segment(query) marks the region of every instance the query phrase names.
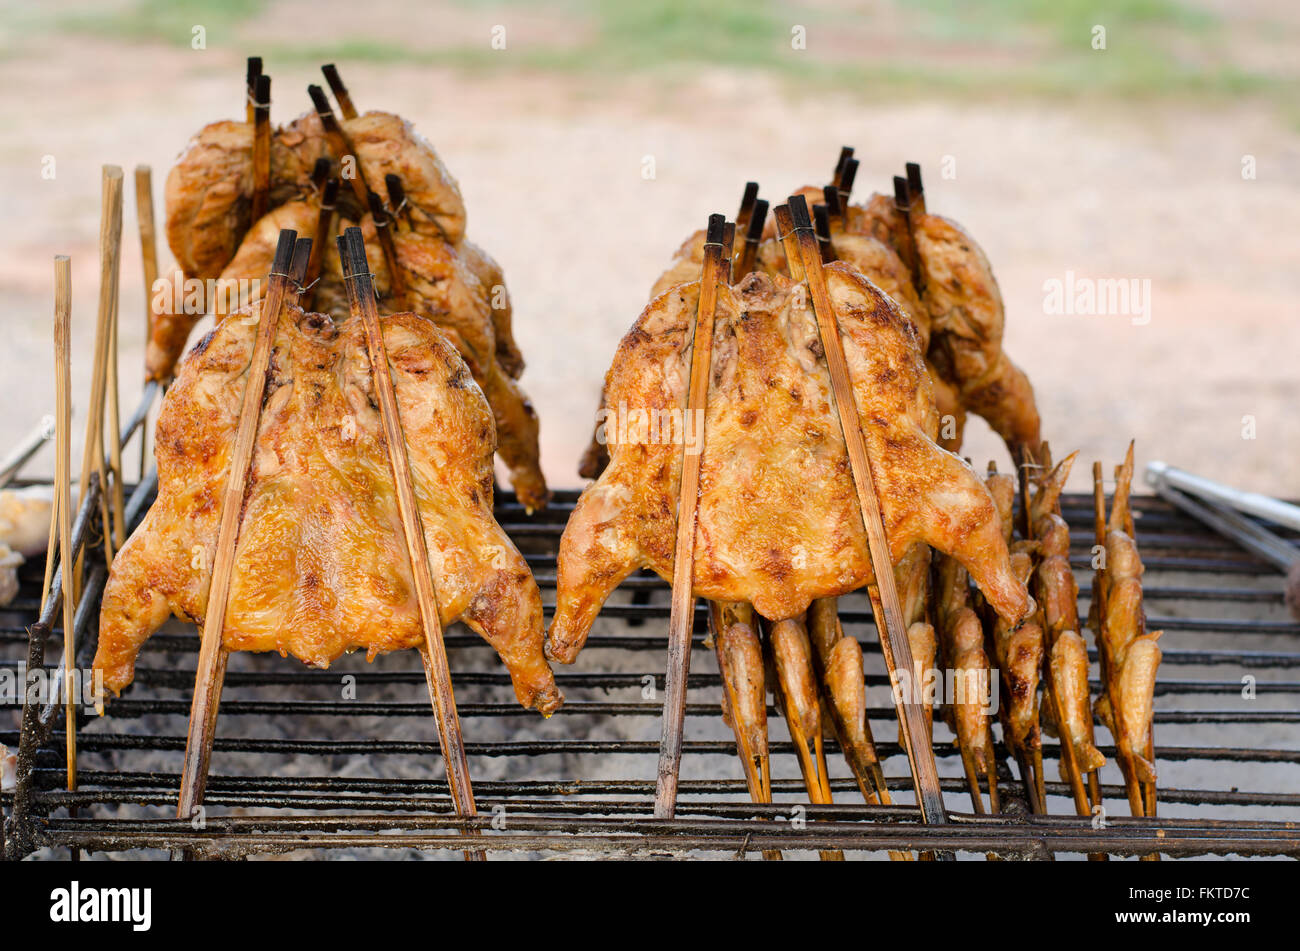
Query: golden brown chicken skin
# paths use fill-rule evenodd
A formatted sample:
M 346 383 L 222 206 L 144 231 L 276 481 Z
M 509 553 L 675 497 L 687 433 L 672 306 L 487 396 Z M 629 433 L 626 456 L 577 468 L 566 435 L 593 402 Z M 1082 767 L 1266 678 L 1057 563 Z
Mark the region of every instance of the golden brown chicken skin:
M 230 650 L 277 651 L 323 668 L 347 651 L 363 649 L 370 655 L 422 645 L 423 637 L 361 324 L 351 320 L 337 329 L 329 317 L 286 305 L 278 326 L 237 544 L 223 644 Z M 495 647 L 510 671 L 520 703 L 549 715 L 563 702 L 542 651 L 542 607 L 539 592 L 524 559 L 492 516 L 494 427 L 490 410 L 460 357 L 429 320 L 403 312 L 381 318 L 443 625 L 462 620 Z M 104 593 L 95 666 L 110 689 L 118 693 L 133 680 L 135 658 L 142 644 L 171 613 L 203 623 L 220 512 L 260 305 L 228 317 L 192 351 L 163 401 L 157 428 L 158 499 L 114 561 Z
M 1000 291 L 984 252 L 958 224 L 936 215 L 920 214 L 913 216 L 912 231 L 922 276 L 922 297 L 931 316 L 933 341 L 929 355 L 942 376 L 955 384 L 967 409 L 983 417 L 1006 443 L 1014 458 L 1024 448 L 1037 454 L 1041 443 L 1040 420 L 1029 381 L 1002 349 L 1004 311 Z
M 735 287 L 719 287 L 705 448 L 703 452 L 694 578 L 695 595 L 713 600 L 750 602 L 763 617 L 781 619 L 801 615 L 814 598 L 838 596 L 873 582 L 870 560 L 810 301 L 804 285 L 785 286 L 753 273 Z M 606 596 L 634 569 L 647 565 L 665 578 L 672 577 L 676 502 L 683 444 L 698 447 L 698 420 L 688 418 L 690 439 L 679 439 L 689 371 L 690 329 L 698 301 L 698 284 L 680 285 L 651 302 L 621 344 L 606 381 L 607 406 L 615 415 L 605 426 L 614 433 L 610 466 L 582 495 L 561 539 L 556 612 L 549 634 L 549 650 L 556 659 L 572 662 Z M 894 560 L 918 541 L 952 554 L 967 565 L 997 611 L 1016 622 L 1030 610 L 1026 588 L 1009 571 L 1006 547 L 987 491 L 965 463 L 935 445 L 936 418 L 932 392 L 913 328 L 885 295 L 845 264 L 825 266 L 829 294 L 838 320 Z

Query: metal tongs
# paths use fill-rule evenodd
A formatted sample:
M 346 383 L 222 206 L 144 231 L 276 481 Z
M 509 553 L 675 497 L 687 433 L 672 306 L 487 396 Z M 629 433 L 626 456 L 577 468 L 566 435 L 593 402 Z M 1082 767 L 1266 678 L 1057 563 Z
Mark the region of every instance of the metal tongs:
M 1167 465 L 1163 462 L 1153 461 L 1146 466 L 1145 480 L 1158 494 L 1177 507 L 1288 574 L 1286 601 L 1292 616 L 1300 621 L 1300 549 L 1241 513 L 1247 514 L 1300 532 L 1300 507 L 1265 495 L 1239 490 Z

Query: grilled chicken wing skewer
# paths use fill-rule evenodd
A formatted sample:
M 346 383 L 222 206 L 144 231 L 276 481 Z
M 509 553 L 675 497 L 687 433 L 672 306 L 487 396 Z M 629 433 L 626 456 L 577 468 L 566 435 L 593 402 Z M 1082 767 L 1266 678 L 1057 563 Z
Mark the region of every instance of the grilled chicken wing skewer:
M 1097 714 L 1112 732 L 1122 759 L 1128 760 L 1140 782 L 1155 783 L 1155 767 L 1147 752 L 1152 723 L 1154 684 L 1161 653 L 1157 642 L 1162 632 L 1148 632 L 1142 600 L 1141 576 L 1144 570 L 1134 539 L 1129 497 L 1133 470 L 1133 447 L 1131 443 L 1124 464 L 1116 469 L 1116 487 L 1106 534 L 1104 568 L 1098 573 L 1105 613 L 1100 618 L 1100 645 L 1107 654 L 1109 675 L 1105 691 L 1095 704 Z
M 1063 722 L 1055 725 L 1063 741 L 1070 744 L 1080 774 L 1100 768 L 1105 762 L 1095 743 L 1088 679 L 1089 661 L 1078 618 L 1078 589 L 1069 561 L 1070 538 L 1068 525 L 1059 513 L 1059 497 L 1077 454 L 1073 453 L 1042 475 L 1031 505 L 1034 535 L 1039 544 L 1040 561 L 1035 570 L 1031 590 L 1042 611 L 1048 649 L 1051 684 Z M 1051 465 L 1044 443 L 1045 466 Z
M 712 600 L 750 602 L 762 617 L 781 619 L 801 615 L 815 598 L 839 596 L 873 581 L 840 427 L 831 408 L 829 375 L 823 364 L 812 308 L 803 285 L 782 285 L 753 273 L 736 286 L 719 288 L 707 444 L 702 463 L 694 594 Z M 582 494 L 561 540 L 556 612 L 547 650 L 565 663 L 574 660 L 603 601 L 620 581 L 641 565 L 671 578 L 675 503 L 682 447 L 698 437 L 700 420 L 682 419 L 691 321 L 699 286 L 689 283 L 652 301 L 621 344 L 605 383 L 608 402 L 643 411 L 623 427 L 608 469 Z M 929 381 L 912 329 L 889 299 L 845 264 L 829 264 L 824 271 L 841 330 L 894 559 L 919 540 L 954 555 L 967 565 L 997 611 L 1016 622 L 1031 609 L 1026 589 L 1010 572 L 1005 545 L 988 493 L 964 462 L 933 443 L 937 423 Z M 671 436 L 674 410 L 679 435 Z
M 336 327 L 329 317 L 286 304 L 277 328 L 266 399 L 255 443 L 223 642 L 229 650 L 280 651 L 322 668 L 347 651 L 364 648 L 369 656 L 424 643 L 371 380 L 364 331 L 358 320 Z M 563 702 L 542 651 L 542 603 L 526 562 L 492 516 L 492 459 L 495 437 L 491 412 L 456 350 L 423 317 L 404 312 L 381 318 L 444 626 L 461 618 L 495 647 L 510 671 L 519 702 L 549 715 Z M 162 403 L 156 442 L 159 498 L 114 561 L 103 597 L 95 668 L 115 693 L 133 680 L 135 657 L 144 642 L 171 613 L 202 623 L 231 448 L 261 304 L 224 319 L 192 352 Z

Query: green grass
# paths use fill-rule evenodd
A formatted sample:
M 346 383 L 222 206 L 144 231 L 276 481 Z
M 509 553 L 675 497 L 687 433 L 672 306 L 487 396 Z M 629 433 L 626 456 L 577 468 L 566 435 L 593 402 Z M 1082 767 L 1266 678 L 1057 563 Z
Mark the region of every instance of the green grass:
M 1183 0 L 896 0 L 905 33 L 901 49 L 871 42 L 871 24 L 855 4 L 836 8 L 821 2 L 805 10 L 767 0 L 659 0 L 550 0 L 543 6 L 526 3 L 530 16 L 549 14 L 572 23 L 581 43 L 512 48 L 508 57 L 481 46 L 426 50 L 417 43 L 367 37 L 363 18 L 335 43 L 301 46 L 286 38 L 258 50 L 273 60 L 433 63 L 488 75 L 535 69 L 593 79 L 648 74 L 669 81 L 704 66 L 746 69 L 774 76 L 792 86 L 853 92 L 868 98 L 939 95 L 979 99 L 1000 96 L 1119 99 L 1169 97 L 1223 100 L 1262 97 L 1295 114 L 1295 86 L 1286 78 L 1227 61 L 1225 35 L 1234 26 Z M 194 23 L 207 27 L 209 47 L 234 41 L 240 27 L 255 21 L 269 0 L 136 0 L 117 10 L 46 15 L 49 29 L 106 35 L 130 42 L 188 46 Z M 871 54 L 854 55 L 852 45 L 822 43 L 832 31 L 848 29 L 869 44 Z M 466 7 L 495 11 L 525 8 L 524 0 L 452 0 Z M 789 31 L 795 22 L 808 27 L 809 50 L 792 51 Z M 1107 27 L 1107 50 L 1090 48 L 1094 24 Z

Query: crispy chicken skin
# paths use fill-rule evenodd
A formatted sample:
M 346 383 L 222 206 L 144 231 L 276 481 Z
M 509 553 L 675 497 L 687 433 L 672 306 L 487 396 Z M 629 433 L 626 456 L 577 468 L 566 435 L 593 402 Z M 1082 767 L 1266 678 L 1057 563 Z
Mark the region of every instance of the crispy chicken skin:
M 216 278 L 230 261 L 250 224 L 251 199 L 253 192 L 253 127 L 246 122 L 220 121 L 204 127 L 187 146 L 168 176 L 165 188 L 167 240 L 178 265 L 187 277 L 202 279 Z M 318 116 L 311 112 L 272 132 L 270 205 L 278 205 L 311 189 L 310 176 L 316 160 L 329 152 Z
M 351 649 L 365 649 L 369 655 L 421 645 L 423 639 L 361 323 L 354 320 L 336 328 L 330 318 L 288 304 L 280 317 L 238 539 L 224 642 L 230 650 L 279 651 L 321 668 Z M 549 715 L 563 702 L 543 654 L 542 601 L 526 562 L 492 516 L 492 455 L 495 437 L 491 413 L 459 355 L 429 321 L 409 312 L 381 317 L 443 624 L 462 620 L 494 646 L 510 671 L 519 702 Z M 115 693 L 133 680 L 135 657 L 144 642 L 171 613 L 203 623 L 231 450 L 261 304 L 225 318 L 190 354 L 164 400 L 157 428 L 158 499 L 114 561 L 103 598 L 95 668 Z
M 406 194 L 406 206 L 401 213 L 417 233 L 443 239 L 455 245 L 465 237 L 466 211 L 457 182 L 445 166 L 430 143 L 414 129 L 410 122 L 394 114 L 380 111 L 372 111 L 342 122 L 343 128 L 354 149 L 365 180 L 372 189 L 380 189 L 389 174 L 396 174 L 401 180 Z
M 1038 689 L 1044 654 L 1044 632 L 1037 620 L 1031 620 L 1015 629 L 1000 617 L 995 619 L 991 638 L 997 665 L 1001 670 L 1008 692 L 1007 705 L 1010 739 L 1023 748 L 1034 748 L 1039 744 Z M 1032 571 L 1032 558 L 1026 551 L 1013 551 L 1009 559 L 1016 578 L 1027 581 Z
M 1021 448 L 1036 453 L 1041 443 L 1040 420 L 1029 381 L 1002 350 L 1004 312 L 1000 291 L 985 255 L 972 238 L 958 224 L 936 215 L 922 214 L 913 217 L 913 234 L 922 275 L 923 298 L 932 322 L 933 344 L 929 355 L 942 376 L 956 384 L 965 407 L 983 417 L 1005 442 L 1015 458 Z
M 504 274 L 499 264 L 484 249 L 465 238 L 455 245 L 456 251 L 464 264 L 479 281 L 491 312 L 497 359 L 505 373 L 512 379 L 519 379 L 525 367 L 525 361 L 513 337 L 512 320 L 513 314 L 510 296 L 505 284 Z
M 539 420 L 531 401 L 499 361 L 494 322 L 491 318 L 490 294 L 451 244 L 409 229 L 393 236 L 398 265 L 404 276 L 406 298 L 402 305 L 432 320 L 457 347 L 483 391 L 494 414 L 498 437 L 497 451 L 510 473 L 511 483 L 521 503 L 529 512 L 546 507 L 550 496 L 540 465 Z M 337 249 L 331 249 L 326 255 L 316 304 L 331 313 L 346 313 L 346 296 Z M 392 282 L 371 219 L 368 214 L 361 222 L 377 291 L 387 299 Z
M 839 596 L 873 582 L 870 561 L 807 287 L 780 283 L 756 272 L 734 287 L 719 287 L 694 571 L 694 594 L 711 600 L 748 601 L 764 618 L 781 619 L 802 615 L 814 598 Z M 697 306 L 699 284 L 679 285 L 650 303 L 621 344 L 605 382 L 608 407 L 627 407 L 604 474 L 582 494 L 560 542 L 556 612 L 547 644 L 552 657 L 569 663 L 575 658 L 600 607 L 619 582 L 638 567 L 648 566 L 667 579 L 672 575 L 676 505 L 683 439 L 652 438 L 661 421 L 677 410 L 679 436 L 689 370 L 690 328 Z M 1011 575 L 998 520 L 987 492 L 966 464 L 934 443 L 936 416 L 929 382 L 912 327 L 888 298 L 851 268 L 834 262 L 824 270 L 839 324 L 894 560 L 918 541 L 953 554 L 967 565 L 997 611 L 1017 623 L 1031 608 L 1024 584 Z M 698 422 L 689 418 L 688 445 L 698 446 Z
M 473 267 L 460 250 L 442 240 L 408 229 L 394 234 L 394 244 L 405 287 L 405 299 L 396 302 L 391 293 L 392 282 L 372 218 L 368 213 L 360 221 L 377 292 L 387 308 L 403 307 L 433 321 L 458 349 L 493 410 L 498 436 L 497 450 L 509 470 L 513 488 L 528 512 L 546 507 L 550 494 L 540 467 L 539 420 L 529 398 L 501 364 L 492 304 L 495 294 L 484 287 L 474 270 L 475 265 L 497 283 L 492 286 L 504 288 L 498 267 L 479 249 L 472 249 Z M 222 276 L 227 281 L 264 276 L 271 266 L 280 228 L 291 228 L 302 234 L 315 234 L 319 212 L 319 200 L 314 197 L 284 203 L 255 224 Z M 320 279 L 315 288 L 314 305 L 341 323 L 350 313 L 338 250 L 330 241 L 323 252 Z M 341 233 L 354 222 L 340 218 L 336 228 Z
M 250 218 L 253 189 L 253 128 L 246 122 L 221 121 L 206 126 L 187 147 L 168 176 L 165 193 L 167 240 L 184 278 L 215 279 L 230 265 L 253 223 Z M 400 176 L 407 196 L 402 214 L 417 232 L 459 243 L 465 236 L 465 209 L 457 184 L 430 145 L 401 117 L 381 112 L 372 112 L 341 123 L 351 142 L 366 183 L 382 194 L 387 173 Z M 286 202 L 315 194 L 311 178 L 316 159 L 332 156 L 320 120 L 313 111 L 272 132 L 270 208 L 277 209 Z M 151 380 L 165 381 L 172 376 L 189 334 L 208 308 L 200 307 L 190 313 L 156 315 L 151 324 L 146 370 Z M 355 199 L 347 188 L 340 196 L 340 208 L 357 218 L 365 209 L 354 208 Z M 475 264 L 489 273 L 495 263 L 487 258 Z M 315 221 L 300 234 L 314 236 Z M 509 320 L 507 303 L 498 319 Z M 266 276 L 265 267 L 255 277 Z

